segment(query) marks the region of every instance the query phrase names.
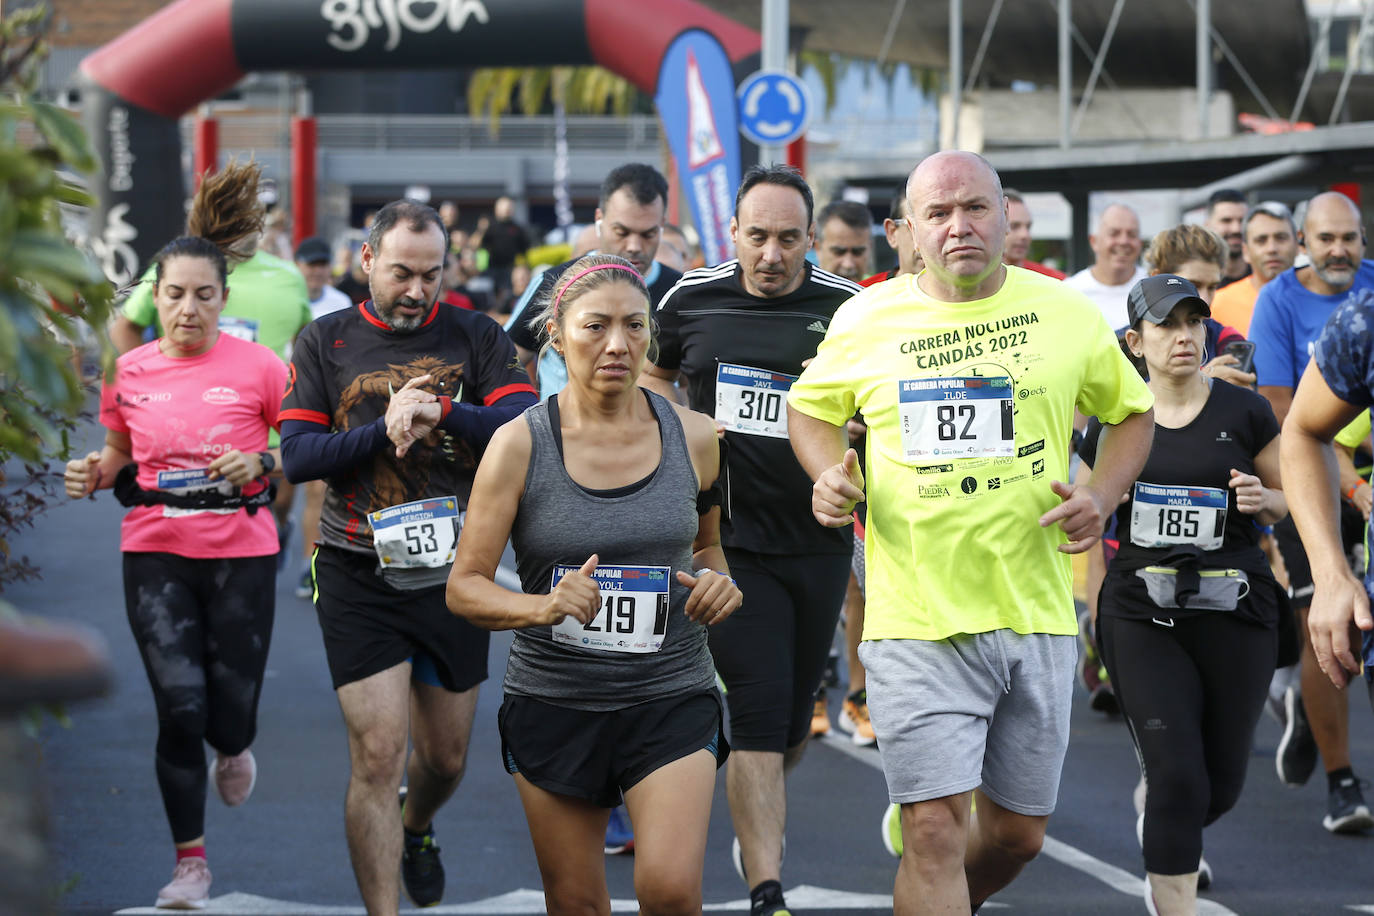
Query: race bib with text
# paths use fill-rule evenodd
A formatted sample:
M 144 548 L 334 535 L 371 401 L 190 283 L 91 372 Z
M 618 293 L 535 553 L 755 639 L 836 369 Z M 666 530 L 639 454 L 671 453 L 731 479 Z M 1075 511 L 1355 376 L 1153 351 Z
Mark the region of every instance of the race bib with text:
M 898 401 L 904 457 L 909 461 L 956 458 L 1009 457 L 1015 455 L 1012 380 L 1007 377 L 963 377 L 959 378 L 930 378 L 899 381 Z
M 787 434 L 786 395 L 797 376 L 773 371 L 725 363 L 720 363 L 717 374 L 715 420 L 729 430 L 740 433 L 786 439 Z
M 245 318 L 238 316 L 230 316 L 220 315 L 218 327 L 220 331 L 234 337 L 251 342 L 257 342 L 259 324 L 258 320 Z
M 552 638 L 556 643 L 615 652 L 640 653 L 658 652 L 661 647 L 667 627 L 670 597 L 670 568 L 646 566 L 603 566 L 596 567 L 592 575 L 601 592 L 601 606 L 595 618 L 584 625 L 571 616 L 552 627 Z M 578 570 L 579 566 L 561 565 L 553 568 L 551 590 L 567 574 Z
M 456 497 L 450 496 L 418 500 L 369 513 L 368 518 L 372 528 L 374 547 L 382 568 L 435 568 L 449 565 L 454 560 L 459 532 L 459 509 Z
M 1206 550 L 1219 549 L 1223 544 L 1227 507 L 1227 493 L 1219 488 L 1182 486 L 1166 486 L 1137 482 L 1134 489 L 1131 517 L 1131 542 L 1139 547 L 1152 548 L 1191 545 Z
M 201 493 L 217 493 L 227 496 L 232 496 L 236 488 L 222 477 L 210 479 L 208 467 L 158 471 L 156 477 L 156 489 L 180 495 L 191 495 Z M 211 509 L 193 509 L 163 505 L 161 510 L 164 518 L 180 517 L 204 513 L 231 515 L 237 512 L 237 508 Z

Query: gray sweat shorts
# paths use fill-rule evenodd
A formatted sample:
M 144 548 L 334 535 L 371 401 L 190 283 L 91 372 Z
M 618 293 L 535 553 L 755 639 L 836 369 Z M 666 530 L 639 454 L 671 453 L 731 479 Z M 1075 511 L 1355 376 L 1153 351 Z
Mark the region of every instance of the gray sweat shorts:
M 892 803 L 902 804 L 942 798 L 979 788 L 998 805 L 1025 816 L 1045 816 L 1053 812 L 1068 742 L 1073 681 L 1078 652 L 1076 637 L 1041 634 L 1023 635 L 1005 629 L 977 634 L 962 634 L 943 640 L 890 639 L 861 642 L 858 653 L 867 671 L 868 703 Z

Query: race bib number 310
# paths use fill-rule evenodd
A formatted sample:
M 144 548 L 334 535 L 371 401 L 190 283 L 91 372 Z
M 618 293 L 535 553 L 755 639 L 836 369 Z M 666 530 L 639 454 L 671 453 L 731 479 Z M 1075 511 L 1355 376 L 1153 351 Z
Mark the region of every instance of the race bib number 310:
M 451 564 L 456 554 L 459 512 L 457 498 L 451 496 L 418 500 L 369 513 L 368 518 L 373 531 L 374 547 L 382 567 L 401 568 L 435 568 Z
M 899 381 L 898 402 L 903 450 L 907 461 L 954 458 L 1009 457 L 1015 455 L 1012 380 L 1007 377 L 965 377 L 961 378 L 931 378 Z
M 607 651 L 633 653 L 654 653 L 661 648 L 667 627 L 670 597 L 670 569 L 666 567 L 632 566 L 600 566 L 591 574 L 601 593 L 601 606 L 595 618 L 584 625 L 571 616 L 552 627 L 552 637 L 555 643 Z M 579 566 L 554 566 L 551 589 L 568 573 L 577 571 Z
M 1182 486 L 1163 486 L 1137 482 L 1134 489 L 1131 516 L 1131 542 L 1139 547 L 1151 548 L 1190 545 L 1206 550 L 1219 549 L 1223 543 L 1228 501 L 1226 492 L 1218 488 Z
M 761 369 L 725 363 L 720 363 L 717 374 L 715 420 L 729 430 L 740 433 L 787 439 L 786 397 L 797 376 Z

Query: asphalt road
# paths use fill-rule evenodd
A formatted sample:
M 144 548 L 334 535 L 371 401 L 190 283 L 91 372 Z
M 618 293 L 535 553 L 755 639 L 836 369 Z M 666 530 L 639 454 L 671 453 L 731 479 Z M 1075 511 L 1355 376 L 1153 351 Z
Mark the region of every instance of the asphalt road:
M 59 505 L 12 545 L 43 569 L 42 580 L 11 588 L 4 597 L 26 611 L 88 622 L 108 637 L 120 679 L 111 699 L 75 708 L 70 730 L 49 724 L 41 735 L 56 835 L 55 876 L 63 913 L 146 913 L 174 862 L 152 768 L 155 724 L 151 698 L 124 616 L 118 554 L 118 505 L 104 492 L 94 501 Z M 215 878 L 210 913 L 361 914 L 343 837 L 342 804 L 348 769 L 344 730 L 329 682 L 313 607 L 292 595 L 293 574 L 279 579 L 277 617 L 255 748 L 260 774 L 253 798 L 240 809 L 226 809 L 212 796 L 207 811 L 208 855 Z M 1199 912 L 1249 914 L 1374 913 L 1374 836 L 1333 837 L 1320 828 L 1326 790 L 1320 775 L 1299 791 L 1279 785 L 1272 762 L 1279 727 L 1266 717 L 1259 728 L 1247 788 L 1236 810 L 1208 830 L 1205 847 L 1217 877 Z M 1143 914 L 1131 793 L 1137 773 L 1125 726 L 1091 711 L 1079 696 L 1060 797 L 1044 852 L 1013 885 L 984 907 L 983 913 Z M 886 794 L 876 751 L 855 748 L 837 731 L 811 749 L 790 782 L 788 848 L 782 883 L 795 913 L 854 914 L 889 911 L 896 861 L 885 852 L 878 831 Z M 497 634 L 492 647 L 492 677 L 482 694 L 466 781 L 435 823 L 449 878 L 446 899 L 430 913 L 510 914 L 543 912 L 538 871 L 514 787 L 500 764 L 496 716 L 508 637 Z M 722 776 L 717 783 L 704 881 L 706 910 L 747 912 L 747 891 L 730 866 L 731 829 Z M 1362 692 L 1352 695 L 1352 747 L 1357 773 L 1374 774 L 1374 716 Z M 634 912 L 632 857 L 607 857 L 607 873 L 616 912 Z

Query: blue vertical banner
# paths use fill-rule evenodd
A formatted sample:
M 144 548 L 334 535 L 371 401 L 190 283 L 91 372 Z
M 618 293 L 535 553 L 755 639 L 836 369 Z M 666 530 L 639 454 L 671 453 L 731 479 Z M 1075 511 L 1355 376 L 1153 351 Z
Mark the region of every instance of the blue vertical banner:
M 663 129 L 676 162 L 680 183 L 689 201 L 700 238 L 701 250 L 707 265 L 714 265 L 734 256 L 729 227 L 741 172 L 738 125 L 738 109 L 731 63 L 719 42 L 709 33 L 696 29 L 686 31 L 673 41 L 663 59 L 658 80 L 655 101 Z

